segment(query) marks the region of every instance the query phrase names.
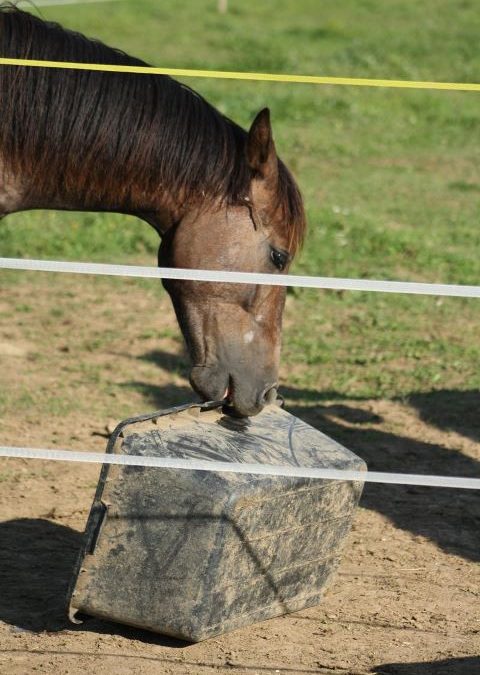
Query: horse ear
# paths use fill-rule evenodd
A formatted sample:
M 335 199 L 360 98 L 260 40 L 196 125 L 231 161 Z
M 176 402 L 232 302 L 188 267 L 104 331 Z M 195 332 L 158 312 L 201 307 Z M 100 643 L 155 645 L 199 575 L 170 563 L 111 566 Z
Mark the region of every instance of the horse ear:
M 272 180 L 276 179 L 278 171 L 278 162 L 272 134 L 270 119 L 270 112 L 268 108 L 263 108 L 257 115 L 254 120 L 248 133 L 246 149 L 249 166 L 263 179 Z

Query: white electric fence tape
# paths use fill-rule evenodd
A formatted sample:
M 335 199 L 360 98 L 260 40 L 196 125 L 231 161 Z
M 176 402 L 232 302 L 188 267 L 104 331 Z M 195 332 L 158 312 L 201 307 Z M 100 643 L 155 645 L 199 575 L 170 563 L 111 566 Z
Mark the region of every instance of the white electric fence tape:
M 263 285 L 289 286 L 323 289 L 367 291 L 480 298 L 480 286 L 456 285 L 302 276 L 169 268 L 25 259 L 0 258 L 0 269 L 103 275 L 212 282 L 224 282 Z M 124 465 L 190 470 L 215 471 L 337 480 L 358 480 L 368 482 L 421 486 L 472 489 L 480 489 L 480 478 L 471 478 L 392 473 L 354 471 L 240 463 L 122 455 L 0 446 L 0 457 Z
M 185 459 L 132 455 L 111 454 L 16 447 L 0 446 L 0 457 L 107 464 L 187 470 L 212 471 L 274 476 L 338 480 L 358 481 L 404 485 L 456 488 L 480 490 L 480 478 L 471 478 L 427 475 L 329 469 L 262 464 L 234 463 L 218 461 Z
M 13 270 L 53 272 L 166 279 L 263 285 L 285 286 L 324 289 L 398 293 L 474 298 L 480 298 L 480 286 L 408 282 L 289 275 L 221 271 L 108 264 L 8 258 L 0 258 L 0 268 Z

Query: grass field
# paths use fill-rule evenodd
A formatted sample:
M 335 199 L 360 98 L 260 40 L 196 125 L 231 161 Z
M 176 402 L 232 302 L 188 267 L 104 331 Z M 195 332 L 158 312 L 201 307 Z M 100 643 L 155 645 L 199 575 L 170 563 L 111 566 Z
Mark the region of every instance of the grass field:
M 263 105 L 271 107 L 278 150 L 295 172 L 305 196 L 310 227 L 306 244 L 294 271 L 312 274 L 476 284 L 480 279 L 479 226 L 480 173 L 478 168 L 480 116 L 479 94 L 231 82 L 212 80 L 187 81 L 234 120 L 246 125 Z M 172 0 L 126 0 L 114 3 L 42 8 L 42 16 L 97 37 L 155 65 L 347 76 L 452 81 L 476 81 L 480 67 L 478 44 L 480 17 L 475 2 L 467 0 L 390 0 L 298 1 L 279 0 L 275 3 L 231 0 L 228 15 L 218 14 L 215 0 L 177 3 Z M 305 398 L 340 397 L 407 397 L 415 393 L 449 389 L 469 390 L 479 388 L 478 302 L 353 293 L 299 291 L 289 295 L 284 346 L 284 372 L 288 374 L 288 384 L 302 390 Z M 1 227 L 0 255 L 155 264 L 157 237 L 144 223 L 122 216 L 42 212 L 9 216 Z M 2 283 L 19 283 L 20 276 L 3 273 Z

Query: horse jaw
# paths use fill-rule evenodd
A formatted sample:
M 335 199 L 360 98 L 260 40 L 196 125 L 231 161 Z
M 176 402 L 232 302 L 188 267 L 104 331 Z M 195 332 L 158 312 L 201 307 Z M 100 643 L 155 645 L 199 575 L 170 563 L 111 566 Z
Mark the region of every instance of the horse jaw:
M 237 415 L 247 416 L 257 414 L 273 396 L 272 391 L 277 386 L 281 333 L 281 320 L 285 297 L 285 288 L 240 284 L 165 280 L 164 285 L 171 297 L 192 363 L 190 381 L 193 388 L 203 399 L 219 400 L 223 398 L 226 390 Z M 159 259 L 160 265 L 196 269 L 210 269 L 251 272 L 272 272 L 270 243 L 267 230 L 255 228 L 246 207 L 218 207 L 188 216 L 162 242 Z

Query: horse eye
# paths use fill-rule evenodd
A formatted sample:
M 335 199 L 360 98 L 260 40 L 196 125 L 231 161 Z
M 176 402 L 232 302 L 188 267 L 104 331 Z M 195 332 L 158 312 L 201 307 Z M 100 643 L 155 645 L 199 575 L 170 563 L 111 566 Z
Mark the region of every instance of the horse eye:
M 270 257 L 273 263 L 278 270 L 282 271 L 287 264 L 289 255 L 286 252 L 275 249 L 271 249 Z

